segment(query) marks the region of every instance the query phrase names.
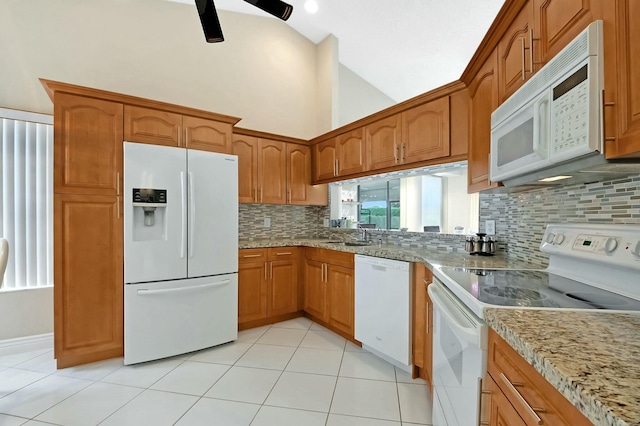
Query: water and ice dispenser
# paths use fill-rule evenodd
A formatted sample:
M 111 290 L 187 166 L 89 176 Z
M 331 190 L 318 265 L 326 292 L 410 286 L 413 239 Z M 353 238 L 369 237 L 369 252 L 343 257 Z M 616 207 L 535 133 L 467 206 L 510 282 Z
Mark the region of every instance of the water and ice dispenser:
M 158 240 L 165 239 L 166 223 L 167 191 L 163 189 L 133 188 L 132 204 L 134 208 L 133 211 L 133 241 Z

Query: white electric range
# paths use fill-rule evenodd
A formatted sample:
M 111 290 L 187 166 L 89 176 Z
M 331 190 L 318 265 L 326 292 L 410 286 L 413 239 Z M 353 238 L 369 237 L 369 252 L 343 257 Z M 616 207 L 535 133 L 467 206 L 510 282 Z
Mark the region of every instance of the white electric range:
M 433 375 L 434 395 L 433 426 L 464 426 L 478 423 L 480 416 L 480 393 L 486 372 L 487 327 L 483 320 L 485 308 L 575 310 L 618 312 L 640 312 L 640 225 L 596 224 L 549 224 L 540 245 L 541 251 L 549 254 L 549 265 L 545 270 L 507 269 L 478 269 L 439 267 L 434 268 L 434 281 L 428 290 L 433 303 Z

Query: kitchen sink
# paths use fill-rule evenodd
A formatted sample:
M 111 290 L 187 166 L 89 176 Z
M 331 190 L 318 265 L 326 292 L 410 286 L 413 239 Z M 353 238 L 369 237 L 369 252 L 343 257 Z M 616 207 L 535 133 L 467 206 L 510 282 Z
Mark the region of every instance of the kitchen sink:
M 345 242 L 344 245 L 347 246 L 368 246 L 372 244 L 371 242 L 365 241 L 358 241 L 354 242 Z

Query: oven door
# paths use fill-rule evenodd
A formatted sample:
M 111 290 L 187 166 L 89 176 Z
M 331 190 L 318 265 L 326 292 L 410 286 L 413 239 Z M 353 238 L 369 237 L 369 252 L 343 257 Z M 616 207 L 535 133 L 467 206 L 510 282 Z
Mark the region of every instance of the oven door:
M 545 90 L 542 94 L 533 99 L 505 118 L 498 122 L 494 122 L 495 118 L 500 116 L 498 109 L 492 116 L 492 121 L 490 159 L 490 180 L 498 182 L 508 178 L 513 177 L 551 165 L 548 154 L 549 148 L 550 90 Z
M 433 424 L 439 426 L 462 426 L 477 425 L 480 417 L 479 399 L 481 390 L 481 380 L 486 374 L 487 340 L 487 326 L 461 303 L 455 297 L 444 285 L 434 278 L 434 283 L 427 289 L 433 304 L 433 385 L 434 389 Z

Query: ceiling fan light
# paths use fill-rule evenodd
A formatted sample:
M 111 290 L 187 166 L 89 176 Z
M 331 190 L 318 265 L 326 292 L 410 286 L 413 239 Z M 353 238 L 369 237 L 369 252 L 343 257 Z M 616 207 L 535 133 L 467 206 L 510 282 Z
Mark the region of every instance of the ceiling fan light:
M 213 0 L 195 0 L 198 12 L 203 29 L 206 41 L 209 43 L 215 43 L 224 41 L 224 39 L 221 27 Z
M 285 21 L 291 16 L 293 10 L 293 6 L 280 0 L 245 0 L 246 2 L 251 4 L 276 17 L 281 19 Z

